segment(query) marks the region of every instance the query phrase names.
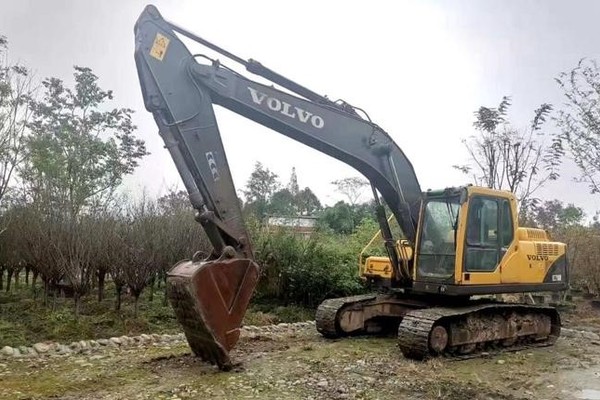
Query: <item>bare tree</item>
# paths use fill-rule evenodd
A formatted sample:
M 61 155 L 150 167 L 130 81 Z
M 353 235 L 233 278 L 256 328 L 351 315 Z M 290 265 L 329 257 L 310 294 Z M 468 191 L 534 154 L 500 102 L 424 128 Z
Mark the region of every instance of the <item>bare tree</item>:
M 358 201 L 364 192 L 365 188 L 369 185 L 368 181 L 361 177 L 348 177 L 331 182 L 331 184 L 335 185 L 338 192 L 346 196 L 348 200 L 350 205 L 354 206 Z
M 562 133 L 557 138 L 559 144 L 567 149 L 569 155 L 580 169 L 579 181 L 587 183 L 592 193 L 600 193 L 600 67 L 595 60 L 582 59 L 575 68 L 568 72 L 560 74 L 556 80 L 563 91 L 566 98 L 565 108 L 559 112 L 557 120 Z
M 534 193 L 547 182 L 558 178 L 558 169 L 564 153 L 552 138 L 543 129 L 544 123 L 552 110 L 552 106 L 545 103 L 534 111 L 534 116 L 528 129 L 520 130 L 513 127 L 507 119 L 507 112 L 511 105 L 509 97 L 504 97 L 497 108 L 481 107 L 475 112 L 475 120 L 473 124 L 478 133 L 463 141 L 470 156 L 470 163 L 465 165 L 455 165 L 454 167 L 471 176 L 475 184 L 495 189 L 502 189 L 511 191 L 516 195 L 521 204 L 522 209 L 526 208 Z

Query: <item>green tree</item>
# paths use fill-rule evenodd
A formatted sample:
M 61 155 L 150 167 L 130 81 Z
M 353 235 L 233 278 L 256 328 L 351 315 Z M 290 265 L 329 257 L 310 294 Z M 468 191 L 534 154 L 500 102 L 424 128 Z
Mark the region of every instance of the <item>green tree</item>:
M 22 160 L 23 154 L 24 137 L 26 132 L 26 127 L 31 115 L 30 101 L 35 91 L 32 75 L 27 68 L 19 64 L 14 64 L 9 61 L 7 56 L 8 42 L 6 38 L 0 35 L 0 205 L 8 190 L 15 171 Z
M 278 180 L 278 175 L 272 172 L 267 168 L 263 166 L 261 162 L 256 162 L 255 167 L 250 176 L 247 182 L 245 189 L 243 193 L 246 199 L 246 208 L 260 218 L 264 218 L 268 211 L 268 203 L 271 197 L 279 188 L 281 186 Z
M 600 68 L 595 60 L 582 59 L 575 68 L 568 72 L 561 73 L 556 80 L 561 88 L 566 99 L 565 108 L 558 113 L 557 121 L 562 133 L 557 136 L 557 143 L 560 147 L 564 147 L 580 170 L 579 181 L 587 183 L 592 193 L 600 193 Z
M 277 191 L 272 195 L 268 203 L 267 210 L 268 214 L 283 216 L 294 216 L 297 212 L 295 204 L 295 198 L 289 189 L 285 188 Z
M 321 210 L 322 206 L 317 196 L 312 191 L 309 187 L 305 187 L 303 190 L 299 191 L 296 197 L 296 202 L 298 210 L 301 215 L 312 215 Z
M 51 78 L 43 80 L 44 94 L 41 100 L 33 102 L 33 118 L 30 125 L 31 135 L 27 141 L 28 160 L 21 174 L 35 200 L 43 200 L 54 207 L 70 219 L 75 218 L 84 207 L 101 206 L 112 195 L 124 176 L 133 172 L 140 159 L 147 154 L 144 142 L 134 136 L 135 127 L 131 118 L 133 111 L 127 108 L 116 108 L 105 111 L 105 103 L 113 98 L 113 91 L 103 91 L 98 84 L 98 77 L 88 68 L 75 66 L 75 89 L 66 88 L 61 79 Z
M 556 199 L 534 204 L 531 208 L 528 217 L 528 222 L 541 228 L 555 232 L 563 231 L 566 229 L 575 225 L 581 225 L 585 216 L 583 209 L 572 204 L 565 205 L 562 201 Z

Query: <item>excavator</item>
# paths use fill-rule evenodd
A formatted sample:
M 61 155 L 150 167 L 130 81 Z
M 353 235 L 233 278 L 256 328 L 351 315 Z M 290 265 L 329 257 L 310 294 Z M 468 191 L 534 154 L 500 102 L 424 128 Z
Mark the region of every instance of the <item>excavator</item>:
M 256 262 L 213 109 L 216 104 L 343 162 L 360 172 L 371 184 L 386 256 L 360 257 L 360 274 L 374 289 L 372 294 L 325 300 L 316 311 L 316 329 L 327 338 L 397 331 L 398 345 L 403 355 L 417 360 L 437 356 L 459 358 L 553 344 L 560 335 L 560 315 L 555 308 L 537 304 L 502 302 L 495 294 L 564 291 L 568 285 L 568 267 L 565 244 L 553 241 L 544 230 L 518 226 L 517 200 L 511 192 L 469 185 L 422 192 L 411 162 L 389 134 L 371 120 L 364 111 L 343 101 L 333 101 L 250 59 L 246 61 L 164 18 L 151 4 L 144 9 L 135 25 L 135 59 L 145 107 L 152 115 L 183 182 L 196 215 L 213 248 L 209 255 L 197 253 L 189 260 L 177 263 L 167 274 L 168 298 L 194 354 L 226 371 L 232 367 L 230 351 L 239 339 L 241 323 L 261 273 Z M 186 37 L 244 67 L 250 73 L 272 83 L 266 86 L 203 54 L 192 54 L 179 37 Z

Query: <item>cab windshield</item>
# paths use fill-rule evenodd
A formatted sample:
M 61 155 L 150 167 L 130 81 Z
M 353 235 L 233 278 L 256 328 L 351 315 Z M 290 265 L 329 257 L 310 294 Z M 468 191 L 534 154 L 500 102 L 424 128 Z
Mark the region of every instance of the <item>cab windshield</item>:
M 419 276 L 445 279 L 453 276 L 455 265 L 456 241 L 456 230 L 458 223 L 458 217 L 460 206 L 459 197 L 449 197 L 451 198 L 432 199 L 428 201 L 425 207 L 417 261 Z

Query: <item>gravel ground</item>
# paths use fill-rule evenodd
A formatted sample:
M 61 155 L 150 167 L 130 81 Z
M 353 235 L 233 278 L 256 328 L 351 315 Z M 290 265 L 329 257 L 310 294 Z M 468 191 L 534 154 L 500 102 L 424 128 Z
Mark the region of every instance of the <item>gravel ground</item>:
M 600 344 L 593 329 L 568 329 L 555 346 L 493 357 L 462 361 L 434 360 L 426 362 L 413 362 L 402 357 L 393 338 L 356 337 L 337 340 L 327 340 L 318 335 L 312 322 L 261 327 L 246 327 L 232 355 L 237 364 L 233 371 L 225 373 L 193 357 L 180 335 L 149 335 L 133 338 L 115 338 L 95 344 L 86 341 L 60 345 L 46 342 L 42 352 L 4 355 L 0 360 L 0 399 L 181 399 L 188 398 L 241 399 L 251 398 L 272 399 L 532 399 L 593 399 L 600 389 Z

